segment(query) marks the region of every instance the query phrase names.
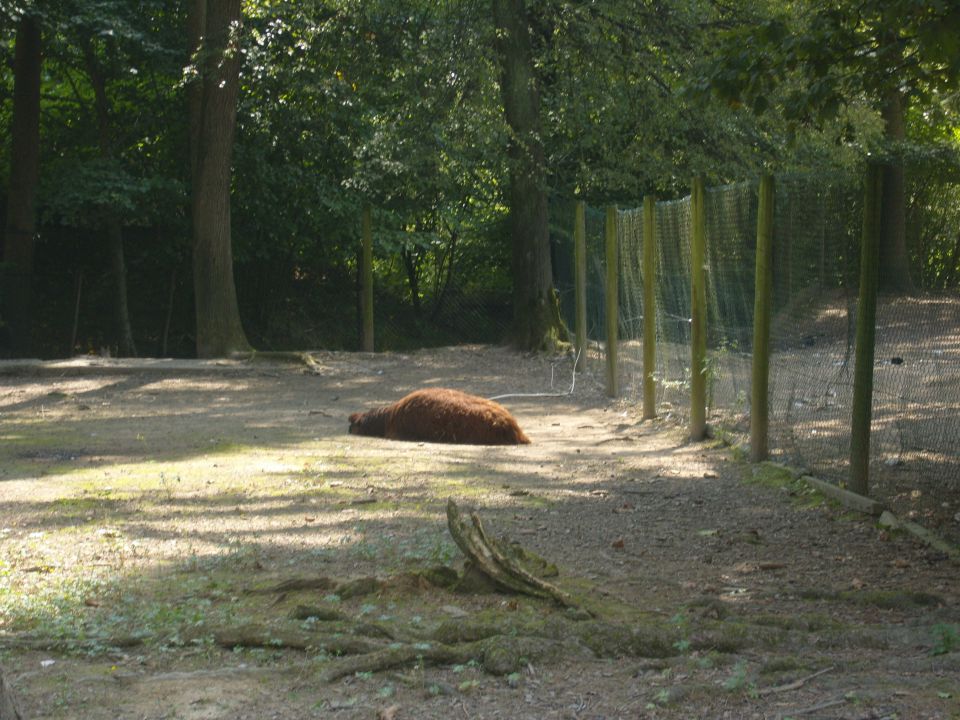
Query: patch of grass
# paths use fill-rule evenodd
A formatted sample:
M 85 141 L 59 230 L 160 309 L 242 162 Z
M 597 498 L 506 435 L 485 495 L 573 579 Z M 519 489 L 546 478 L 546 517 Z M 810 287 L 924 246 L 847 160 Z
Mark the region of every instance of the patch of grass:
M 68 518 L 83 516 L 83 517 L 115 507 L 117 501 L 110 499 L 110 491 L 106 491 L 98 496 L 85 495 L 57 498 L 50 503 L 50 509 L 60 516 Z
M 808 632 L 833 631 L 842 629 L 843 625 L 829 615 L 818 613 L 810 613 L 798 614 L 794 613 L 787 615 L 761 615 L 754 617 L 752 621 L 758 625 L 780 628 L 786 630 L 798 630 Z
M 764 675 L 770 675 L 800 671 L 809 669 L 809 665 L 799 658 L 795 656 L 783 656 L 772 658 L 766 661 L 759 670 L 759 674 Z
M 729 692 L 733 692 L 745 690 L 750 694 L 755 694 L 756 690 L 755 683 L 750 680 L 746 661 L 740 659 L 735 666 L 730 676 L 724 680 L 722 687 Z
M 361 499 L 365 500 L 360 502 L 354 501 L 347 503 L 350 508 L 360 513 L 394 512 L 405 506 L 397 501 L 387 500 L 382 500 L 366 501 L 366 497 Z
M 30 584 L 25 586 L 26 576 L 0 563 L 0 628 L 7 632 L 27 634 L 37 642 L 77 656 L 95 657 L 110 653 L 115 646 L 143 643 L 149 648 L 163 652 L 186 646 L 209 653 L 214 651 L 210 628 L 250 620 L 265 612 L 260 598 L 244 596 L 240 589 L 251 565 L 258 563 L 255 552 L 234 548 L 235 552 L 205 573 L 188 561 L 183 572 L 163 570 L 145 577 L 80 565 L 47 573 L 28 576 Z
M 670 618 L 670 622 L 677 631 L 679 638 L 672 646 L 680 653 L 685 653 L 689 651 L 691 644 L 689 637 L 691 625 L 689 617 L 682 612 L 679 612 Z
M 960 626 L 948 624 L 937 624 L 932 629 L 934 641 L 929 654 L 934 656 L 948 654 L 960 649 Z
M 92 576 L 86 577 L 47 575 L 27 592 L 20 585 L 12 586 L 13 573 L 0 576 L 0 617 L 4 618 L 4 628 L 13 632 L 27 632 L 36 637 L 63 646 L 66 650 L 95 655 L 108 650 L 108 639 L 115 629 L 117 618 L 96 612 L 89 604 L 104 598 L 115 598 L 120 596 L 118 579 L 110 576 Z
M 792 489 L 799 479 L 797 475 L 789 469 L 783 466 L 779 466 L 774 463 L 765 462 L 750 466 L 747 470 L 746 480 L 748 484 L 753 484 L 775 489 L 790 488 Z
M 744 467 L 743 478 L 746 484 L 755 485 L 778 490 L 789 495 L 794 505 L 803 508 L 819 507 L 823 505 L 830 505 L 840 508 L 839 503 L 829 499 L 800 479 L 803 473 L 800 469 L 783 466 L 770 462 L 764 462 L 757 464 L 748 464 Z

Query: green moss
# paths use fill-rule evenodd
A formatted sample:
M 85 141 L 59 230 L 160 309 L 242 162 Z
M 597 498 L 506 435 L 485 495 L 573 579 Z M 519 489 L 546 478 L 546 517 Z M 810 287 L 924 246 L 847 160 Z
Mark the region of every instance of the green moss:
M 748 467 L 745 479 L 748 484 L 753 484 L 771 488 L 778 489 L 789 487 L 792 488 L 797 479 L 787 468 L 771 463 L 760 463 Z

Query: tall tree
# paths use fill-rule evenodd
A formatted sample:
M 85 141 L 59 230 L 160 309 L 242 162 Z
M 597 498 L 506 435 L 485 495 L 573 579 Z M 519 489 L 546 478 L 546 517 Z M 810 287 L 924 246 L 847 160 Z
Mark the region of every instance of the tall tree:
M 111 208 L 106 211 L 105 226 L 114 287 L 113 303 L 119 352 L 120 356 L 136 356 L 137 352 L 133 336 L 129 310 L 126 266 L 121 219 L 115 209 Z M 84 64 L 94 93 L 94 105 L 97 118 L 98 142 L 101 158 L 106 162 L 110 162 L 114 159 L 115 151 L 113 137 L 110 101 L 108 97 L 106 79 L 95 51 L 92 40 L 88 37 L 82 40 Z
M 34 247 L 34 236 L 36 227 L 35 208 L 39 171 L 40 136 L 39 131 L 41 67 L 41 30 L 36 18 L 25 14 L 20 18 L 16 35 L 14 92 L 10 181 L 7 200 L 7 210 L 3 252 L 4 270 L 3 313 L 0 317 L 8 322 L 11 339 L 11 349 L 14 356 L 28 355 L 32 348 L 34 300 L 32 286 Z
M 239 86 L 241 13 L 241 0 L 194 0 L 188 22 L 192 48 L 199 76 L 190 100 L 193 244 L 193 263 L 196 322 L 196 347 L 198 357 L 217 357 L 251 348 L 241 324 L 233 271 L 230 200 L 232 156 Z
M 501 93 L 505 117 L 510 130 L 509 157 L 510 190 L 509 196 L 513 286 L 513 342 L 519 349 L 546 350 L 555 348 L 558 342 L 567 340 L 567 333 L 560 318 L 558 302 L 553 288 L 549 241 L 545 157 L 541 130 L 540 101 L 531 45 L 530 22 L 524 0 L 491 0 L 496 28 L 496 44 L 501 66 Z

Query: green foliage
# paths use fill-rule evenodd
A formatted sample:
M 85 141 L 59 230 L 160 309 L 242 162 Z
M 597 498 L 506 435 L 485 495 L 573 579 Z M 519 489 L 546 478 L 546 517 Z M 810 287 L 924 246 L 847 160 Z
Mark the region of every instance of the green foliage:
M 708 88 L 735 105 L 746 104 L 757 114 L 768 111 L 776 100 L 787 119 L 824 123 L 838 115 L 841 108 L 865 96 L 879 107 L 894 87 L 920 103 L 934 103 L 939 95 L 953 91 L 960 81 L 960 13 L 951 3 L 931 3 L 918 0 L 868 0 L 864 2 L 818 2 L 785 6 L 789 10 L 770 16 L 761 16 L 724 33 L 719 51 L 723 60 L 701 81 L 700 89 Z M 785 84 L 785 93 L 776 93 Z
M 164 210 L 171 210 L 184 201 L 183 183 L 174 178 L 159 176 L 136 176 L 113 159 L 94 158 L 86 162 L 67 161 L 53 165 L 54 173 L 46 176 L 55 189 L 46 191 L 49 199 L 44 208 L 44 219 L 48 222 L 74 227 L 96 227 L 103 223 L 106 213 L 119 213 L 129 225 L 148 226 L 162 220 Z
M 736 664 L 732 673 L 723 683 L 723 688 L 729 692 L 734 692 L 746 689 L 751 693 L 755 693 L 755 687 L 753 682 L 749 678 L 747 664 L 745 661 L 741 660 Z
M 250 0 L 244 4 L 241 86 L 233 167 L 232 226 L 235 272 L 243 322 L 257 347 L 355 347 L 359 341 L 356 292 L 361 207 L 373 206 L 378 346 L 384 348 L 468 340 L 499 340 L 510 318 L 511 252 L 506 233 L 509 131 L 504 123 L 489 3 L 462 0 L 437 3 L 424 0 Z M 957 13 L 949 3 L 881 2 L 799 5 L 756 1 L 734 6 L 703 2 L 634 3 L 618 0 L 597 3 L 527 2 L 547 164 L 547 191 L 555 198 L 634 203 L 647 193 L 669 196 L 687 192 L 690 177 L 703 172 L 711 183 L 749 177 L 769 165 L 796 171 L 824 165 L 851 167 L 879 147 L 884 128 L 877 109 L 891 77 L 900 78 L 907 97 L 908 142 L 897 151 L 922 172 L 911 174 L 909 233 L 913 261 L 924 288 L 949 288 L 960 282 L 957 218 Z M 185 39 L 186 3 L 163 0 L 130 3 L 118 0 L 3 0 L 0 13 L 8 21 L 30 11 L 43 25 L 42 144 L 37 277 L 42 353 L 64 354 L 81 272 L 86 279 L 81 296 L 79 344 L 110 344 L 112 310 L 103 224 L 116 217 L 124 227 L 134 330 L 147 353 L 158 347 L 169 310 L 168 352 L 192 353 L 193 316 L 189 254 L 190 181 L 187 91 L 195 75 Z M 0 76 L 0 128 L 11 123 L 12 76 Z M 0 28 L 0 62 L 13 62 L 14 23 Z M 0 144 L 0 187 L 8 180 L 10 147 Z

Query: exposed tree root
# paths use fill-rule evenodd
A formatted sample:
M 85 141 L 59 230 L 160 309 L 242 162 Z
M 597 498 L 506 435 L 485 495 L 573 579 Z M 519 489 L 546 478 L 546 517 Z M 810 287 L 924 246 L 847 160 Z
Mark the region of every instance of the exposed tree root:
M 427 629 L 384 628 L 378 625 L 333 621 L 334 627 L 322 629 L 276 629 L 253 625 L 214 632 L 215 641 L 222 647 L 264 647 L 316 651 L 338 656 L 320 676 L 328 682 L 358 672 L 377 672 L 410 665 L 461 664 L 474 661 L 488 673 L 502 675 L 517 671 L 527 662 L 548 661 L 573 658 L 654 657 L 663 658 L 675 655 L 680 635 L 676 628 L 660 621 L 637 624 L 615 623 L 598 620 L 578 620 L 569 616 L 576 613 L 552 613 L 542 620 L 483 622 L 468 618 L 446 621 Z M 705 649 L 734 652 L 748 645 L 747 633 L 720 624 L 688 638 L 690 649 Z M 768 631 L 758 636 L 759 642 L 780 643 L 785 633 Z M 299 605 L 292 615 L 302 617 L 310 608 Z
M 92 647 L 127 648 L 137 647 L 149 640 L 153 636 L 140 634 L 91 639 L 83 642 L 71 641 L 57 637 L 16 634 L 0 637 L 0 650 L 23 650 L 46 651 L 63 650 Z
M 447 528 L 467 559 L 462 575 L 445 566 L 378 579 L 369 576 L 340 583 L 330 578 L 296 578 L 250 592 L 278 594 L 281 601 L 291 592 L 320 591 L 345 599 L 386 592 L 409 594 L 464 591 L 520 593 L 552 602 L 555 606 L 542 614 L 495 612 L 482 618 L 465 615 L 426 626 L 419 624 L 373 623 L 361 618 L 352 618 L 341 608 L 302 604 L 291 610 L 290 617 L 301 622 L 297 627 L 277 629 L 256 625 L 218 631 L 214 635 L 217 644 L 225 648 L 244 647 L 286 648 L 320 652 L 333 656 L 319 676 L 327 683 L 358 672 L 373 673 L 410 666 L 462 664 L 472 661 L 494 676 L 515 672 L 529 662 L 549 662 L 574 658 L 670 658 L 689 651 L 736 653 L 752 647 L 805 647 L 812 628 L 797 620 L 789 624 L 736 621 L 724 612 L 702 613 L 680 624 L 622 607 L 614 612 L 630 621 L 613 622 L 599 618 L 599 611 L 585 609 L 583 603 L 542 578 L 558 574 L 555 566 L 506 541 L 493 541 L 475 512 L 465 517 L 452 499 L 447 506 Z M 867 647 L 900 646 L 915 639 L 832 628 L 827 637 L 821 631 L 817 641 L 857 644 Z M 826 671 L 822 671 L 797 682 L 765 691 L 771 693 L 791 691 Z M 605 605 L 599 600 L 593 606 L 598 609 Z
M 408 573 L 392 576 L 387 581 L 372 577 L 363 577 L 341 582 L 325 576 L 291 578 L 269 586 L 246 589 L 247 594 L 264 594 L 285 595 L 292 592 L 319 591 L 338 596 L 342 600 L 378 593 L 388 585 L 393 587 L 405 585 L 421 589 L 432 587 L 450 588 L 458 582 L 459 577 L 454 569 L 442 566 L 438 566 L 418 572 Z
M 278 594 L 309 590 L 318 590 L 325 591 L 330 590 L 336 587 L 336 582 L 329 577 L 319 576 L 320 577 L 298 578 L 293 578 L 286 580 L 274 585 L 263 588 L 251 588 L 247 590 L 247 594 Z
M 434 665 L 465 664 L 474 658 L 474 653 L 469 646 L 422 645 L 405 645 L 386 647 L 371 653 L 334 660 L 328 668 L 321 673 L 320 680 L 327 682 L 332 682 L 340 678 L 362 672 L 378 672 L 391 669 L 419 664 Z
M 235 628 L 220 630 L 214 633 L 215 642 L 223 648 L 248 647 L 283 648 L 305 650 L 310 649 L 325 652 L 332 655 L 351 655 L 377 652 L 384 646 L 382 642 L 361 637 L 336 634 L 324 635 L 305 631 L 269 629 L 259 625 L 248 625 Z
M 542 578 L 558 575 L 556 567 L 511 543 L 491 539 L 476 513 L 465 517 L 452 499 L 447 506 L 448 530 L 467 558 L 462 575 L 445 566 L 379 580 L 367 577 L 340 583 L 326 577 L 296 578 L 249 592 L 278 594 L 282 600 L 290 592 L 317 591 L 334 594 L 343 599 L 396 589 L 417 593 L 441 588 L 453 591 L 502 591 L 520 593 L 547 600 L 567 609 L 538 618 L 505 616 L 490 621 L 461 616 L 429 627 L 402 627 L 351 620 L 342 610 L 310 605 L 296 605 L 290 617 L 310 623 L 295 628 L 276 629 L 255 625 L 217 631 L 214 635 L 217 644 L 224 647 L 267 647 L 317 651 L 336 656 L 320 676 L 328 682 L 358 672 L 378 672 L 405 666 L 477 663 L 487 672 L 498 675 L 514 672 L 527 662 L 576 657 L 667 657 L 675 655 L 680 640 L 693 649 L 706 648 L 732 652 L 746 645 L 747 634 L 722 623 L 682 638 L 678 628 L 661 620 L 641 620 L 633 624 L 603 622 L 570 595 Z M 767 634 L 783 634 L 781 630 L 767 630 Z

